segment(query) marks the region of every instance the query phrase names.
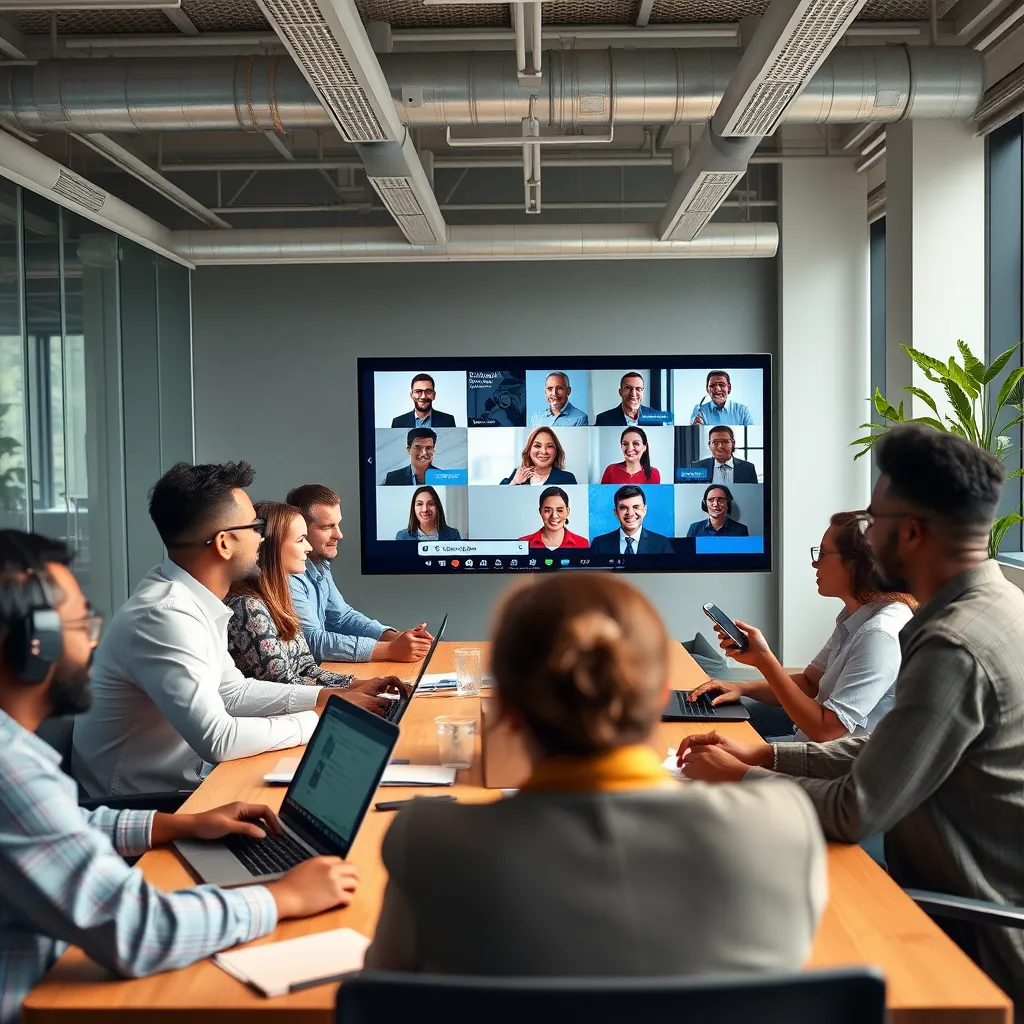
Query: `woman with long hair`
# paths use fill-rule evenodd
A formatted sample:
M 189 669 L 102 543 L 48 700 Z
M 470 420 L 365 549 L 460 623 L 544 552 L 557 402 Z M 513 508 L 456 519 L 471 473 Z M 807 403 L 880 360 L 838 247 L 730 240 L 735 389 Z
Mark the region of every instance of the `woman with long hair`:
M 288 582 L 288 576 L 304 572 L 307 553 L 312 550 L 306 536 L 306 523 L 299 508 L 279 502 L 259 502 L 255 505 L 257 517 L 265 521 L 265 539 L 259 551 L 259 568 L 256 575 L 232 585 L 226 602 L 233 612 L 228 628 L 228 647 L 237 667 L 248 677 L 285 683 L 334 687 L 350 687 L 353 675 L 342 675 L 319 667 L 310 652 L 293 605 Z
M 587 538 L 570 532 L 568 528 L 570 510 L 567 492 L 557 486 L 549 486 L 541 492 L 539 500 L 539 512 L 543 525 L 537 532 L 519 538 L 519 540 L 528 541 L 531 548 L 544 548 L 551 550 L 562 548 L 585 548 L 590 546 Z
M 538 427 L 531 432 L 521 454 L 521 462 L 514 472 L 501 481 L 502 485 L 531 485 L 544 486 L 548 484 L 576 485 L 577 481 L 574 474 L 565 470 L 565 453 L 554 431 L 548 427 Z
M 398 532 L 395 539 L 408 541 L 435 540 L 449 541 L 462 539 L 459 530 L 447 524 L 442 503 L 434 487 L 428 485 L 417 487 L 411 498 L 408 524 L 406 528 Z
M 801 969 L 826 899 L 825 845 L 807 794 L 786 779 L 733 787 L 679 785 L 663 770 L 664 742 L 655 740 L 669 688 L 672 642 L 658 612 L 638 589 L 613 574 L 556 574 L 513 588 L 499 605 L 492 630 L 491 668 L 497 712 L 520 738 L 531 771 L 516 795 L 489 804 L 414 801 L 399 813 L 382 845 L 389 877 L 374 941 L 366 953 L 365 968 L 493 976 L 672 976 Z M 704 928 L 696 923 L 727 920 L 728 927 Z
M 861 528 L 859 513 L 846 511 L 834 514 L 819 546 L 811 547 L 811 565 L 816 571 L 818 594 L 844 602 L 833 632 L 815 659 L 802 672 L 786 673 L 771 650 L 760 630 L 744 623 L 735 623 L 748 635 L 749 647 L 742 653 L 719 631 L 722 648 L 731 659 L 762 672 L 762 679 L 749 682 L 707 681 L 691 693 L 691 700 L 703 693 L 715 694 L 713 704 L 746 697 L 781 708 L 785 715 L 751 706 L 752 723 L 763 733 L 782 733 L 771 738 L 823 742 L 849 735 L 868 735 L 893 705 L 895 684 L 901 661 L 899 632 L 912 616 L 917 604 L 909 594 L 888 592 L 877 574 L 871 550 Z
M 640 426 L 631 426 L 623 430 L 620 439 L 620 445 L 624 458 L 623 462 L 606 466 L 601 479 L 601 484 L 638 484 L 642 483 L 661 484 L 660 470 L 652 467 L 649 452 L 649 444 L 646 432 Z

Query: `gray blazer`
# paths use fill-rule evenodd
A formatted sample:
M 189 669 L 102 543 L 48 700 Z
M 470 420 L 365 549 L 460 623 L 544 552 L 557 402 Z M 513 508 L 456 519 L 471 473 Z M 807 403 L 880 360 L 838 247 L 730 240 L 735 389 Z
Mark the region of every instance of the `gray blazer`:
M 375 938 L 366 955 L 365 968 L 446 973 L 525 976 L 638 976 L 693 975 L 721 971 L 790 970 L 802 967 L 827 899 L 825 844 L 809 799 L 790 781 L 772 780 L 754 785 L 715 786 L 693 783 L 658 790 L 576 793 L 523 793 L 491 804 L 434 804 L 418 801 L 401 811 L 384 840 L 383 858 L 390 875 Z

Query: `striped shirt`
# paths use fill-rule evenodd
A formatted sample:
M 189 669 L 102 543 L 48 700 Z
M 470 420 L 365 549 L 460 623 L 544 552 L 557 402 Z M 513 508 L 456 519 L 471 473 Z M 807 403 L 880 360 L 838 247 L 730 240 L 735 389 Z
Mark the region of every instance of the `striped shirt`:
M 24 998 L 69 944 L 80 946 L 89 956 L 118 975 L 135 977 L 188 965 L 222 949 L 266 935 L 277 925 L 276 903 L 268 890 L 260 885 L 226 891 L 207 885 L 165 894 L 146 883 L 138 869 L 129 868 L 121 856 L 137 855 L 149 849 L 154 811 L 81 810 L 74 782 L 60 770 L 57 752 L 0 710 L 0 901 L 0 1024 L 16 1024 Z

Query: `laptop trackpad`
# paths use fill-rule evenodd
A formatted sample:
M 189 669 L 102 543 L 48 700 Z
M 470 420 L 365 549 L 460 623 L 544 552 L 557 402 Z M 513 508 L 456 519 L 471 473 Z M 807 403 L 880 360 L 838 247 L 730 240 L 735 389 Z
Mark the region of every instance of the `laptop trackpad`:
M 210 842 L 194 840 L 178 840 L 173 843 L 175 848 L 204 883 L 228 887 L 273 880 L 280 877 L 280 874 L 261 876 L 255 876 L 219 841 Z

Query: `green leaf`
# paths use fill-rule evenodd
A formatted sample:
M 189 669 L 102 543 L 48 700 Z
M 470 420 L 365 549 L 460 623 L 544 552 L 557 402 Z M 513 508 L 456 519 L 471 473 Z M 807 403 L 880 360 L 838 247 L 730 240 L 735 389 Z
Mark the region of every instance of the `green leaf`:
M 994 454 L 998 456 L 1005 452 L 1009 449 L 1013 448 L 1013 439 L 1005 435 L 1000 435 L 995 438 Z
M 1024 415 L 1018 415 L 1017 417 L 1000 428 L 1003 433 L 1022 423 L 1024 423 Z
M 932 417 L 915 417 L 907 422 L 922 423 L 928 425 L 942 432 L 950 432 L 946 425 L 937 419 Z
M 957 340 L 957 347 L 963 359 L 965 371 L 970 378 L 974 383 L 979 385 L 984 383 L 984 375 L 986 371 L 986 367 L 984 363 L 974 355 L 967 344 L 962 340 Z
M 878 414 L 885 419 L 899 422 L 902 418 L 898 412 L 881 393 L 880 389 L 876 387 L 873 403 Z
M 958 365 L 954 357 L 950 357 L 947 369 L 947 376 L 950 381 L 954 382 L 969 396 L 972 401 L 977 399 L 980 393 L 978 386 L 975 382 L 971 380 L 966 371 Z
M 977 428 L 974 421 L 973 408 L 971 403 L 967 396 L 958 384 L 952 380 L 945 380 L 942 385 L 957 416 L 962 435 L 977 444 Z
M 982 384 L 987 384 L 994 380 L 1003 369 L 1013 354 L 1019 348 L 1020 342 L 1000 354 L 989 365 L 982 379 Z
M 1007 479 L 1017 478 L 1023 476 L 1024 476 L 1024 468 L 1013 471 L 1007 474 Z
M 991 557 L 995 557 L 1006 534 L 1009 529 L 1024 522 L 1024 517 L 1018 511 L 1001 517 L 994 522 L 990 536 L 989 545 L 989 553 Z
M 938 410 L 934 399 L 929 393 L 917 387 L 909 386 L 904 388 L 905 391 L 919 398 L 923 401 L 938 415 Z
M 999 411 L 1016 392 L 1019 392 L 1019 386 L 1024 375 L 1024 367 L 1020 367 L 1011 372 L 1004 382 L 998 394 L 994 412 L 998 413 Z M 1019 404 L 1019 394 L 1017 400 L 1013 404 Z
M 920 351 L 905 345 L 901 345 L 913 362 L 928 374 L 929 372 L 938 376 L 928 377 L 936 382 L 947 377 L 947 366 L 941 361 Z

